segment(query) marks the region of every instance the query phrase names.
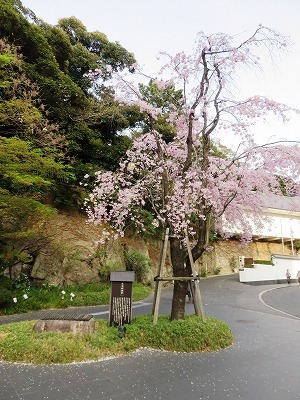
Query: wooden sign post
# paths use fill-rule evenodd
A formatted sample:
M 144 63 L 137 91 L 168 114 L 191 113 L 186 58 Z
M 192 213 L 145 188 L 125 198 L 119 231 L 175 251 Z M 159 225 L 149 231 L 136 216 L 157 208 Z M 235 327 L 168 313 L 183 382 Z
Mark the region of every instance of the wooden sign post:
M 132 287 L 135 277 L 134 271 L 113 271 L 110 273 L 111 289 L 110 303 L 109 318 L 109 325 L 123 326 L 126 324 L 130 324 L 132 319 Z

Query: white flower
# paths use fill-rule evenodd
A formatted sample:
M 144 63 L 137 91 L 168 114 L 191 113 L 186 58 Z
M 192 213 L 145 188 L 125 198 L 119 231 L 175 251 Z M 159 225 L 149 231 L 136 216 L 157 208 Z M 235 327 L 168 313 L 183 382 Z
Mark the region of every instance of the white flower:
M 62 295 L 65 295 L 67 293 L 63 290 L 61 291 Z
M 28 295 L 26 294 L 24 294 L 23 297 L 24 299 L 28 299 Z
M 70 293 L 71 298 L 75 297 L 75 294 L 74 293 Z
M 129 172 L 133 172 L 136 168 L 136 167 L 135 163 L 132 162 L 128 163 L 127 168 L 127 169 Z
M 15 303 L 17 303 L 17 298 L 15 296 L 13 299 L 14 304 Z

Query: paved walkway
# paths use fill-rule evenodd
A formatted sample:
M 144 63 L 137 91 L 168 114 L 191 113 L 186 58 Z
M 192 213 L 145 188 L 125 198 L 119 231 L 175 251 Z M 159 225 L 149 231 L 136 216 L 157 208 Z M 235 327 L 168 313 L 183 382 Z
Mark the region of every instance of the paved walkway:
M 144 399 L 179 400 L 240 400 L 293 400 L 300 399 L 300 314 L 298 310 L 300 302 L 300 287 L 295 285 L 250 286 L 238 283 L 236 274 L 231 276 L 200 280 L 203 299 L 206 313 L 226 321 L 234 331 L 235 343 L 229 348 L 220 352 L 188 354 L 163 352 L 144 349 L 133 354 L 113 359 L 79 364 L 39 366 L 0 363 L 1 384 L 0 400 L 40 400 L 44 399 L 55 400 L 140 400 Z M 165 313 L 171 310 L 171 289 L 165 289 L 163 295 L 160 312 Z M 149 313 L 151 309 L 150 298 L 143 302 L 136 303 L 133 311 L 134 315 Z M 97 317 L 106 317 L 107 308 L 103 307 L 90 307 L 80 311 L 93 313 Z M 14 320 L 39 317 L 37 312 L 20 316 L 13 316 Z M 0 323 L 7 323 L 11 317 L 0 317 Z M 187 303 L 187 312 L 192 312 L 192 305 Z

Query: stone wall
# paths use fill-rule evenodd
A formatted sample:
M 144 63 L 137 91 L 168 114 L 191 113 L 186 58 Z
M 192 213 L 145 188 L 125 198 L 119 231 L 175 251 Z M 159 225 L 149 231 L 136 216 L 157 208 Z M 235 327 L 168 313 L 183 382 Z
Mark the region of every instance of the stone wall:
M 43 232 L 44 237 L 43 244 L 35 257 L 32 265 L 23 266 L 23 270 L 30 274 L 31 278 L 42 283 L 46 283 L 60 286 L 65 285 L 75 285 L 79 283 L 88 283 L 92 282 L 109 281 L 110 270 L 125 270 L 124 252 L 134 249 L 149 258 L 152 262 L 152 266 L 143 283 L 148 284 L 153 283 L 153 279 L 157 272 L 157 267 L 160 254 L 160 241 L 150 239 L 146 241 L 136 236 L 132 236 L 117 240 L 113 240 L 104 245 L 95 243 L 99 240 L 101 233 L 101 227 L 86 223 L 86 216 L 79 214 L 62 213 L 54 216 L 45 226 Z M 22 269 L 22 265 L 16 265 L 12 276 L 17 277 Z M 170 262 L 168 256 L 166 264 L 170 275 Z
M 137 236 L 132 235 L 117 241 L 112 241 L 105 245 L 95 246 L 96 241 L 100 238 L 102 228 L 86 223 L 86 215 L 61 213 L 51 218 L 45 227 L 43 233 L 45 239 L 42 246 L 35 256 L 32 264 L 26 267 L 30 272 L 31 278 L 42 283 L 61 285 L 105 281 L 109 279 L 110 270 L 125 270 L 124 252 L 134 249 L 143 254 L 152 260 L 152 266 L 144 283 L 153 283 L 153 278 L 157 273 L 157 268 L 160 256 L 161 241 L 152 239 L 145 240 Z M 196 263 L 196 267 L 201 275 L 212 275 L 217 273 L 226 274 L 234 272 L 238 266 L 238 259 L 240 255 L 258 260 L 270 260 L 271 253 L 282 254 L 282 244 L 262 242 L 255 242 L 244 246 L 234 239 L 233 240 L 219 241 L 213 246 L 213 250 L 204 254 L 201 260 Z M 172 272 L 169 253 L 166 260 L 166 274 L 172 277 Z M 291 254 L 290 248 L 285 247 L 285 254 Z M 20 265 L 16 265 L 16 271 L 20 273 Z
M 87 224 L 85 215 L 61 213 L 51 219 L 44 229 L 44 235 L 48 238 L 47 243 L 39 252 L 32 267 L 31 276 L 33 279 L 57 285 L 73 284 L 104 281 L 108 279 L 110 269 L 124 269 L 124 258 L 121 244 L 117 241 L 113 241 L 107 246 L 100 247 L 95 244 L 99 240 L 101 232 L 101 228 L 91 224 Z
M 223 241 L 219 241 L 213 246 L 213 250 L 204 254 L 201 260 L 197 264 L 198 270 L 209 275 L 212 275 L 216 273 L 229 274 L 237 271 L 238 267 L 238 262 L 239 256 L 243 256 L 251 258 L 255 260 L 262 260 L 271 261 L 271 254 L 282 254 L 282 243 L 260 242 L 252 242 L 246 245 L 241 244 L 238 240 L 225 240 Z M 287 256 L 292 254 L 290 246 L 285 246 L 284 251 Z

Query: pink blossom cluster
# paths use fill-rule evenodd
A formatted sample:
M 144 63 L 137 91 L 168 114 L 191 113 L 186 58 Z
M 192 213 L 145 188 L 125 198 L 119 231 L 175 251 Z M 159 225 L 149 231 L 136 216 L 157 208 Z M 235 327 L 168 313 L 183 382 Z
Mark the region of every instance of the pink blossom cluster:
M 156 80 L 162 91 L 167 85 L 174 84 L 183 91 L 183 103 L 179 112 L 170 113 L 166 116 L 176 129 L 176 134 L 172 142 L 166 143 L 159 132 L 153 129 L 137 137 L 117 172 L 97 172 L 94 188 L 86 202 L 89 221 L 98 224 L 109 224 L 118 235 L 123 235 L 126 227 L 131 223 L 143 230 L 143 218 L 140 210 L 146 206 L 151 209 L 154 226 L 169 226 L 174 234 L 183 239 L 186 228 L 197 241 L 199 221 L 205 221 L 207 231 L 217 230 L 226 237 L 231 228 L 236 227 L 244 240 L 250 240 L 253 215 L 257 226 L 264 222 L 263 195 L 270 193 L 281 193 L 282 183 L 284 179 L 286 192 L 292 191 L 299 182 L 300 150 L 298 145 L 276 143 L 263 146 L 256 145 L 249 128 L 255 121 L 264 119 L 268 113 L 272 113 L 286 121 L 290 108 L 264 97 L 256 96 L 243 101 L 230 98 L 228 89 L 238 65 L 256 65 L 259 61 L 254 50 L 268 44 L 273 51 L 276 46 L 280 51 L 286 46 L 286 39 L 270 29 L 260 26 L 251 37 L 238 44 L 233 44 L 233 38 L 223 34 L 212 35 L 208 37 L 200 33 L 194 55 L 179 53 L 173 57 L 167 55 L 169 62 L 161 71 L 161 75 L 167 75 L 165 82 Z M 137 85 L 120 76 L 118 81 L 122 100 L 138 106 L 151 122 L 164 114 L 164 110 L 146 102 L 140 94 Z M 225 135 L 227 131 L 235 133 L 242 140 L 235 153 L 218 154 L 214 146 L 214 134 L 221 131 Z M 103 235 L 109 239 L 113 235 L 106 230 Z M 251 210 L 252 221 L 244 210 Z

